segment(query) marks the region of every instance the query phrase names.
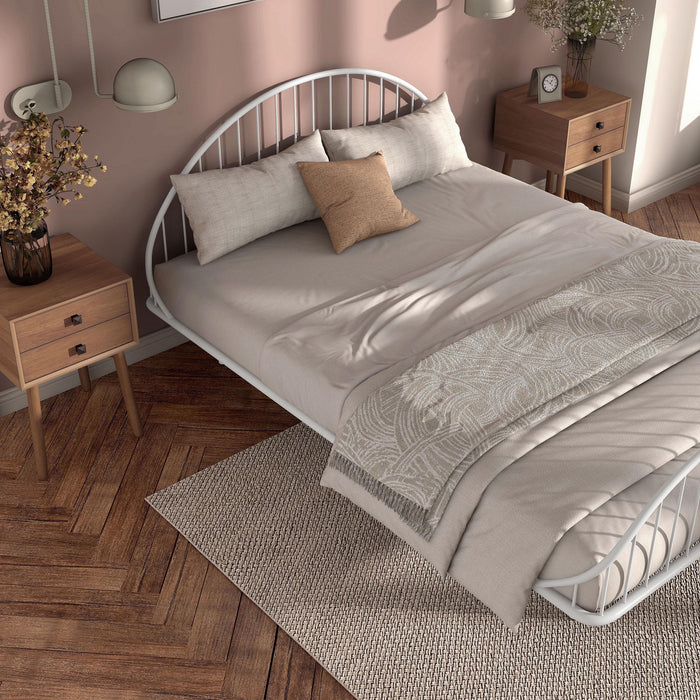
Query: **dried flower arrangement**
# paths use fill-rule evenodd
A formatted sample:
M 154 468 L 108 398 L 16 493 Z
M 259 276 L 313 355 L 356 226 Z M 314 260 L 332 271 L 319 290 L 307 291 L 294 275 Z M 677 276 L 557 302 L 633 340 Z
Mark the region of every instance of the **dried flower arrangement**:
M 83 197 L 78 186 L 92 187 L 98 181 L 91 173 L 94 169 L 107 170 L 95 155 L 90 165 L 81 142 L 82 136 L 88 131 L 82 126 L 67 126 L 62 117 L 50 121 L 44 113 L 29 115 L 16 130 L 0 140 L 0 245 L 4 267 L 10 281 L 16 284 L 36 284 L 51 276 L 52 266 L 48 232 L 44 218 L 49 214 L 48 201 L 52 198 L 64 205 Z
M 583 43 L 593 39 L 599 39 L 613 43 L 623 50 L 634 28 L 643 18 L 635 8 L 627 6 L 623 0 L 527 0 L 525 9 L 531 21 L 549 33 L 553 43 L 552 47 L 553 51 L 566 44 L 567 39 Z
M 88 131 L 82 126 L 67 126 L 62 117 L 50 121 L 44 113 L 30 115 L 15 131 L 5 138 L 0 137 L 0 231 L 14 231 L 27 236 L 39 226 L 43 218 L 48 215 L 48 201 L 52 198 L 65 205 L 84 196 L 76 188 L 81 185 L 91 188 L 98 181 L 91 173 L 94 169 L 107 170 L 95 155 L 93 164 L 88 164 L 88 156 L 84 153 L 81 138 Z

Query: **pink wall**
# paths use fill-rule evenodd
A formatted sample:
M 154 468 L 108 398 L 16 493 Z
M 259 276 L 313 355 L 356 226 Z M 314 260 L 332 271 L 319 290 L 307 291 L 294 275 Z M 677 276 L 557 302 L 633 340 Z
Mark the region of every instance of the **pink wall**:
M 48 221 L 51 233 L 70 231 L 134 277 L 141 334 L 155 330 L 162 324 L 145 309 L 146 289 L 143 259 L 146 237 L 168 185 L 168 174 L 178 172 L 219 117 L 245 102 L 249 96 L 285 79 L 326 68 L 347 66 L 376 68 L 402 77 L 433 97 L 446 89 L 472 159 L 499 168 L 502 156 L 490 147 L 494 99 L 496 92 L 528 81 L 531 67 L 556 62 L 544 33 L 529 24 L 522 10 L 505 21 L 482 21 L 464 15 L 461 0 L 457 0 L 438 11 L 437 0 L 268 0 L 159 25 L 152 21 L 149 0 L 91 0 L 91 10 L 101 90 L 111 92 L 111 79 L 121 64 L 134 57 L 147 56 L 163 61 L 175 78 L 179 100 L 169 111 L 143 115 L 121 111 L 93 94 L 81 0 L 50 0 L 60 77 L 71 84 L 74 99 L 64 115 L 68 123 L 85 125 L 91 131 L 83 140 L 90 155 L 97 153 L 110 168 L 82 201 L 53 212 Z M 0 93 L 5 101 L 3 118 L 12 118 L 8 97 L 15 88 L 52 77 L 41 0 L 2 0 L 0 7 Z M 541 174 L 520 163 L 514 173 L 530 181 Z

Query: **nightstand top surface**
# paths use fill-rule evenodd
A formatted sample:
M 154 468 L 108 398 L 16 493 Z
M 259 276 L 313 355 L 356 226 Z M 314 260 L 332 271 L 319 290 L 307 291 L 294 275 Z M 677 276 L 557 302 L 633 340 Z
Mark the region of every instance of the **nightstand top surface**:
M 630 98 L 589 84 L 589 95 L 584 98 L 571 98 L 563 96 L 562 101 L 538 104 L 536 96 L 528 97 L 529 85 L 524 85 L 499 93 L 498 99 L 505 99 L 522 106 L 532 108 L 566 120 L 575 119 L 618 104 L 630 101 Z
M 69 233 L 50 237 L 53 266 L 53 274 L 48 280 L 37 285 L 21 286 L 10 283 L 0 265 L 0 315 L 9 321 L 43 310 L 127 280 L 129 276 L 100 256 L 93 250 Z

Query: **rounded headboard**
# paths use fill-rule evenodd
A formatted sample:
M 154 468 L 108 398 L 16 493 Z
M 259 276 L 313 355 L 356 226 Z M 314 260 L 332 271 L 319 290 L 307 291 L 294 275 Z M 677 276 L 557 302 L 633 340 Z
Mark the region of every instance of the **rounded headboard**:
M 239 166 L 276 153 L 317 129 L 345 128 L 362 124 L 381 123 L 412 111 L 429 100 L 422 92 L 400 78 L 376 70 L 342 68 L 323 71 L 296 78 L 275 86 L 256 97 L 221 123 L 197 150 L 180 173 Z M 169 312 L 159 295 L 153 277 L 154 265 L 191 250 L 194 246 L 183 207 L 177 200 L 175 189 L 171 187 L 158 212 L 149 235 L 146 251 L 146 273 L 150 292 L 149 307 L 170 318 Z

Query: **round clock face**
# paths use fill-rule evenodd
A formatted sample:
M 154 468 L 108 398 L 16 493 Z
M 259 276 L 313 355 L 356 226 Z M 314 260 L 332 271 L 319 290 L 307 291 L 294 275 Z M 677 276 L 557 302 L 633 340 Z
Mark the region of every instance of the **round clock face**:
M 551 93 L 555 91 L 558 87 L 559 81 L 556 75 L 551 73 L 544 76 L 542 80 L 542 86 L 543 90 L 547 93 Z

